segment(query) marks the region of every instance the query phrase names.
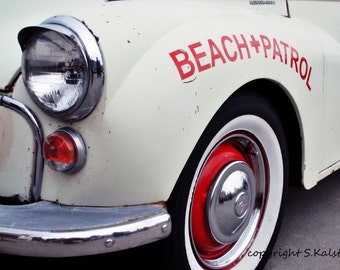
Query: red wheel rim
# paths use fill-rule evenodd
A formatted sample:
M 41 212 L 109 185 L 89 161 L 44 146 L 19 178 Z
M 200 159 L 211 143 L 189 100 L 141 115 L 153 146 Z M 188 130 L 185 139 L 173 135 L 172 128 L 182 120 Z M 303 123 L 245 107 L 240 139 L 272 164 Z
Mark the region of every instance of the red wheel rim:
M 225 166 L 235 161 L 241 161 L 245 162 L 247 160 L 244 156 L 235 146 L 228 142 L 224 142 L 214 149 L 205 164 L 200 174 L 196 187 L 193 199 L 191 216 L 193 241 L 199 255 L 204 259 L 213 259 L 217 258 L 229 250 L 233 245 L 233 243 L 226 244 L 222 244 L 215 240 L 211 233 L 207 219 L 207 213 L 206 203 L 209 190 L 216 177 Z

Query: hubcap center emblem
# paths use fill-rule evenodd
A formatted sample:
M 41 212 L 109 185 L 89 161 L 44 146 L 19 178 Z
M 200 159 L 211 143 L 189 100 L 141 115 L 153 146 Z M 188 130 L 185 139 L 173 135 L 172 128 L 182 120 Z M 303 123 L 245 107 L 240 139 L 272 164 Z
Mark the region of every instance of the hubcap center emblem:
M 246 193 L 242 192 L 244 193 L 239 194 L 238 198 L 236 199 L 235 206 L 235 214 L 239 217 L 243 217 L 247 212 L 249 205 L 249 197 Z

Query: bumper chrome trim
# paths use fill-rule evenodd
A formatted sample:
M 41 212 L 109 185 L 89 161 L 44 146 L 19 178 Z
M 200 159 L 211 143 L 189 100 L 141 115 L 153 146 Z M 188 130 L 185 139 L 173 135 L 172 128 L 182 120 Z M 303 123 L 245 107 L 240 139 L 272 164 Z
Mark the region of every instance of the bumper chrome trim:
M 43 257 L 65 257 L 89 255 L 112 252 L 131 248 L 159 240 L 168 236 L 171 231 L 171 220 L 164 203 L 122 207 L 84 207 L 66 206 L 46 201 L 36 202 L 36 203 L 18 206 L 0 206 L 0 252 L 8 254 Z

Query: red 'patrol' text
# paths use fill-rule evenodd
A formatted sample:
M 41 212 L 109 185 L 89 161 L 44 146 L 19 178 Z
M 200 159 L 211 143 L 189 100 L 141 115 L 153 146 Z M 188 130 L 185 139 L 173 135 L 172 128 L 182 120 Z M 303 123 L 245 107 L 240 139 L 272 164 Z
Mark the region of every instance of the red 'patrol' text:
M 196 74 L 215 67 L 216 65 L 232 63 L 238 61 L 246 59 L 251 59 L 254 54 L 259 54 L 266 58 L 278 61 L 294 70 L 304 82 L 309 91 L 311 91 L 310 80 L 312 68 L 305 57 L 300 55 L 297 49 L 285 42 L 275 38 L 271 38 L 266 35 L 248 35 L 240 34 L 238 35 L 223 35 L 219 40 L 209 39 L 204 42 L 198 42 L 188 45 L 188 50 L 176 50 L 169 53 L 170 56 L 178 70 L 181 80 L 190 80 Z

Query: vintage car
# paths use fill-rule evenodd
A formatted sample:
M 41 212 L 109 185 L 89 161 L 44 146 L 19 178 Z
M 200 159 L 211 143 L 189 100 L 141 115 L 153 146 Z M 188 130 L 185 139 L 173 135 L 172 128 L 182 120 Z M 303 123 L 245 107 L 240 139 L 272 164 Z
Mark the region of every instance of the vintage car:
M 0 253 L 33 257 L 69 257 L 108 253 L 129 249 L 154 242 L 161 243 L 164 260 L 171 269 L 261 269 L 269 257 L 279 230 L 288 185 L 302 185 L 308 190 L 340 167 L 340 146 L 336 143 L 340 135 L 340 90 L 340 31 L 338 27 L 340 6 L 338 1 L 299 1 L 291 0 L 253 1 L 205 0 L 117 1 L 91 0 L 53 1 L 38 0 L 34 1 L 8 1 L 1 5 L 0 137 Z M 249 256 L 255 252 L 264 256 Z

